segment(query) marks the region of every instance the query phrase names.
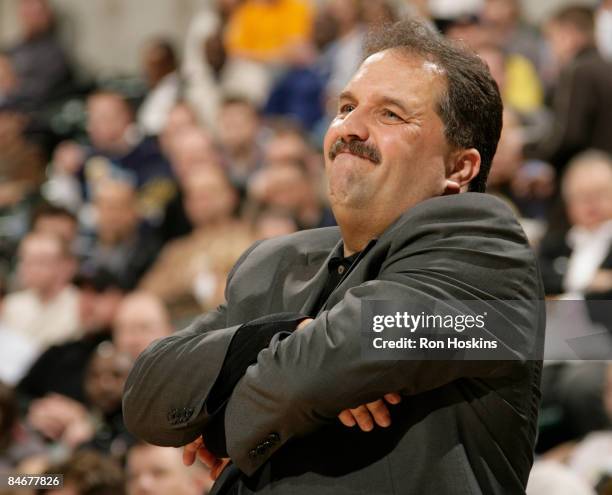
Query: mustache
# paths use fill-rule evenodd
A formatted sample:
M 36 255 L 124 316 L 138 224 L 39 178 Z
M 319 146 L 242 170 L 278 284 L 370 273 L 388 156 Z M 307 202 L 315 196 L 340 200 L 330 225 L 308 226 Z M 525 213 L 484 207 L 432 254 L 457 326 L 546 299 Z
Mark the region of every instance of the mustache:
M 372 146 L 368 145 L 362 141 L 353 140 L 346 142 L 339 138 L 331 146 L 328 153 L 329 158 L 333 161 L 339 153 L 346 152 L 365 158 L 376 164 L 381 163 L 381 155 L 378 149 Z

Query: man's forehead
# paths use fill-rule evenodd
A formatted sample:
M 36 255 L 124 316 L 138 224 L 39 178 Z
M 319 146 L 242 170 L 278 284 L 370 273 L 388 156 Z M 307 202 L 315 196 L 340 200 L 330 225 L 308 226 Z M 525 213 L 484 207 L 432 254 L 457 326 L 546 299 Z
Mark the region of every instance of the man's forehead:
M 444 68 L 438 63 L 426 57 L 414 52 L 400 48 L 389 48 L 370 55 L 363 61 L 356 74 L 356 76 L 365 69 L 375 68 L 379 66 L 392 65 L 396 66 L 398 70 L 391 73 L 388 75 L 401 74 L 402 71 L 419 70 L 434 77 L 439 76 L 443 76 L 445 72 Z M 402 67 L 397 67 L 399 63 Z
M 400 99 L 408 101 L 415 100 L 422 103 L 423 92 L 428 92 L 435 88 L 442 89 L 445 85 L 445 70 L 441 65 L 420 55 L 394 48 L 377 52 L 367 57 L 347 85 L 341 96 L 354 95 L 358 92 L 371 96 L 381 93 L 390 98 Z

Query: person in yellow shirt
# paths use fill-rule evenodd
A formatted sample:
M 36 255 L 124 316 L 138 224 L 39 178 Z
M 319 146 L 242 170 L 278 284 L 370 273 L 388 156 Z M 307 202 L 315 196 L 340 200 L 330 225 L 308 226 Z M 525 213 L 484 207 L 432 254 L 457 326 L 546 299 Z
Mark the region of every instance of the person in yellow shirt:
M 245 0 L 231 15 L 225 35 L 226 50 L 230 56 L 245 58 L 261 62 L 276 63 L 284 61 L 291 47 L 308 39 L 310 35 L 313 15 L 312 6 L 308 0 Z

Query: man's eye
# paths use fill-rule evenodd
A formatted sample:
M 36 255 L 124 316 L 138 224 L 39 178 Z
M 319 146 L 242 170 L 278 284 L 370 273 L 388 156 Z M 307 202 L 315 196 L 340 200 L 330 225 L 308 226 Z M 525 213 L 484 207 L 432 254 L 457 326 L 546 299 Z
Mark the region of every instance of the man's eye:
M 392 111 L 387 109 L 384 109 L 382 113 L 384 118 L 391 120 L 399 121 L 403 120 L 399 115 Z
M 343 104 L 345 105 L 341 105 L 339 109 L 339 114 L 345 114 L 350 112 L 355 108 L 353 104 Z

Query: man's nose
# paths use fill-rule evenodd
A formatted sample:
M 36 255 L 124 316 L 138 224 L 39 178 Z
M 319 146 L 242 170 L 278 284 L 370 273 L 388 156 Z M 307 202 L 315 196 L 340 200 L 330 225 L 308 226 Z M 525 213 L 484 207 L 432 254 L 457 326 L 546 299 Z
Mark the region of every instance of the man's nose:
M 346 143 L 353 140 L 366 141 L 369 137 L 369 130 L 366 112 L 360 108 L 356 108 L 346 115 L 338 122 L 337 129 L 338 134 Z

